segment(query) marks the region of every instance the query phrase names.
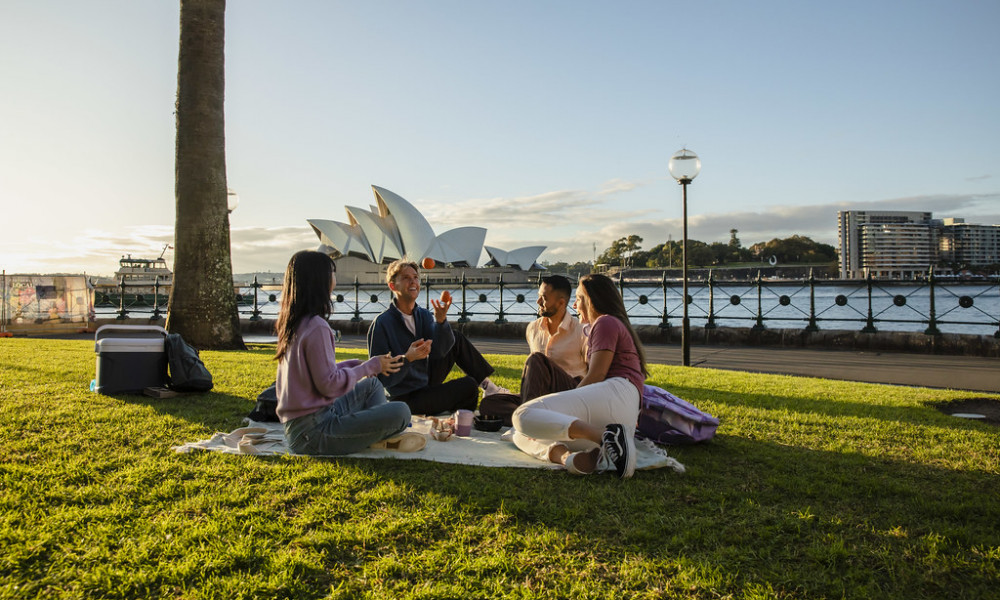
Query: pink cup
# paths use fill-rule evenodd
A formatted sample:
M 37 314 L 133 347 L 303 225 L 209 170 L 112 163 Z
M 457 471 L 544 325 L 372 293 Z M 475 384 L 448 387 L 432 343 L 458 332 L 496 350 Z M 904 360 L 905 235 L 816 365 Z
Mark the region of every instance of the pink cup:
M 455 412 L 456 435 L 461 436 L 469 436 L 471 432 L 474 415 L 473 411 L 465 409 L 461 409 Z

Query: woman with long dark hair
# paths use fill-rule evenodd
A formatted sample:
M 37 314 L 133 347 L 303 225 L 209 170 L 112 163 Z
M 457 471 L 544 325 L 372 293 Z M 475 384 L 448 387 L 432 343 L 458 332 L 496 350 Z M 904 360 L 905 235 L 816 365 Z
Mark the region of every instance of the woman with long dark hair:
M 589 325 L 587 352 L 588 371 L 577 388 L 544 396 L 521 405 L 513 414 L 514 442 L 523 451 L 540 459 L 560 464 L 573 474 L 590 474 L 603 467 L 613 468 L 621 478 L 631 477 L 635 468 L 635 452 L 634 435 L 640 407 L 641 394 L 647 372 L 644 350 L 636 333 L 630 324 L 622 298 L 611 279 L 603 275 L 591 274 L 581 278 L 574 305 L 582 322 Z
M 330 296 L 336 284 L 335 263 L 324 253 L 312 251 L 301 251 L 292 256 L 285 271 L 280 309 L 276 324 L 277 346 L 275 358 L 278 362 L 276 384 L 278 417 L 283 424 L 289 449 L 298 454 L 331 455 L 350 454 L 372 446 L 407 451 L 419 450 L 425 443 L 425 436 L 414 433 L 400 434 L 409 426 L 410 410 L 403 402 L 387 402 L 383 386 L 375 375 L 393 373 L 399 370 L 403 358 L 386 354 L 363 361 L 355 359 L 335 362 L 335 335 L 327 320 L 331 313 Z

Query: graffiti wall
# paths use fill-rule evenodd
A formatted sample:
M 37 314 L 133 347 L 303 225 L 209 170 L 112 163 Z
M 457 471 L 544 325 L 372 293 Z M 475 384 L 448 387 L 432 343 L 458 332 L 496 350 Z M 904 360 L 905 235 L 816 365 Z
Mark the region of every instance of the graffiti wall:
M 85 276 L 4 275 L 0 283 L 0 324 L 5 332 L 28 332 L 44 330 L 80 329 L 87 326 L 94 319 L 93 294 Z

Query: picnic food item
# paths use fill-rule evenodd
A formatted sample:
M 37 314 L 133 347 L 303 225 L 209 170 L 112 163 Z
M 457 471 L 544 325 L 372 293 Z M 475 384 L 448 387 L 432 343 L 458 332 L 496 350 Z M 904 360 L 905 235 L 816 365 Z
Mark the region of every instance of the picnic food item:
M 431 436 L 438 441 L 446 441 L 451 438 L 455 431 L 455 423 L 453 418 L 443 419 L 432 417 L 432 421 Z
M 435 266 L 435 260 L 429 257 L 425 257 L 422 262 L 422 267 L 425 269 L 433 269 Z

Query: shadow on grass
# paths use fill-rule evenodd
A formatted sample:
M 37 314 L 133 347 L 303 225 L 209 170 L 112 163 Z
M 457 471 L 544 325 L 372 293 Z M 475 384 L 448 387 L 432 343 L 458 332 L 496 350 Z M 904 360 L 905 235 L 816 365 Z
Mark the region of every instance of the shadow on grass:
M 833 417 L 847 417 L 863 419 L 876 419 L 884 421 L 924 426 L 930 425 L 963 430 L 982 430 L 981 424 L 971 421 L 944 417 L 932 402 L 925 402 L 918 406 L 887 406 L 855 401 L 804 398 L 799 396 L 786 396 L 729 392 L 720 392 L 712 389 L 674 386 L 670 390 L 680 397 L 687 399 L 696 405 L 705 405 L 700 399 L 729 406 L 803 414 L 808 413 Z
M 719 591 L 739 596 L 756 589 L 774 589 L 793 596 L 856 597 L 980 597 L 991 593 L 1000 570 L 996 547 L 1000 534 L 1000 477 L 996 473 L 947 469 L 924 464 L 867 456 L 857 451 L 824 451 L 722 434 L 707 444 L 669 449 L 689 470 L 681 476 L 667 469 L 637 473 L 634 479 L 620 482 L 610 475 L 577 478 L 562 472 L 509 468 L 488 468 L 427 462 L 337 458 L 260 458 L 263 468 L 326 474 L 314 477 L 311 502 L 323 503 L 327 486 L 361 475 L 371 490 L 384 486 L 405 491 L 405 502 L 421 507 L 438 499 L 458 508 L 441 514 L 462 523 L 500 523 L 522 535 L 542 529 L 547 535 L 544 550 L 566 557 L 597 551 L 609 569 L 640 560 L 650 581 L 669 586 L 672 579 L 716 582 Z M 724 394 L 696 388 L 679 388 L 679 395 L 762 409 L 875 419 L 925 426 L 978 427 L 920 413 L 921 407 L 892 407 L 775 396 Z M 196 411 L 188 399 L 153 400 L 142 397 L 130 399 L 181 419 L 198 421 L 215 428 L 232 429 L 233 413 L 249 410 L 248 399 L 210 393 Z M 392 551 L 406 557 L 448 545 L 449 529 L 425 517 L 393 528 Z M 356 555 L 335 535 L 328 541 L 309 541 L 325 555 L 361 564 L 380 560 L 376 556 Z M 476 572 L 468 561 L 456 578 L 495 577 L 498 573 Z M 346 520 L 361 519 L 366 510 L 382 510 L 363 504 L 341 517 Z M 502 576 L 514 580 L 530 576 L 512 565 Z M 338 529 L 336 521 L 319 527 Z M 497 540 L 481 540 L 486 548 Z
M 998 564 L 989 552 L 1000 538 L 1000 505 L 994 502 L 1000 480 L 995 474 L 954 471 L 845 453 L 818 451 L 722 435 L 710 444 L 671 451 L 689 470 L 684 476 L 665 470 L 638 473 L 633 480 L 619 481 L 608 475 L 579 478 L 561 472 L 497 469 L 407 461 L 370 461 L 359 459 L 323 459 L 373 475 L 425 496 L 449 496 L 472 520 L 509 516 L 510 527 L 532 529 L 537 524 L 567 540 L 567 545 L 599 550 L 602 554 L 643 559 L 664 570 L 649 575 L 670 577 L 678 564 L 730 577 L 731 594 L 758 585 L 809 596 L 850 597 L 934 597 L 950 593 L 969 598 L 993 590 Z M 431 527 L 401 538 L 403 554 L 420 552 L 429 539 L 446 539 L 448 532 Z
M 214 431 L 231 430 L 243 425 L 243 420 L 255 405 L 255 400 L 235 395 L 213 392 L 203 393 L 184 393 L 172 398 L 155 398 L 140 394 L 119 394 L 108 397 L 136 406 L 146 406 L 160 414 L 193 424 L 202 425 Z

